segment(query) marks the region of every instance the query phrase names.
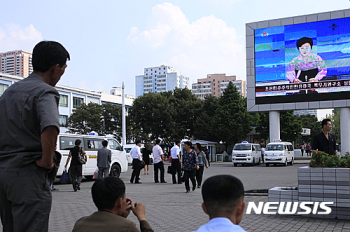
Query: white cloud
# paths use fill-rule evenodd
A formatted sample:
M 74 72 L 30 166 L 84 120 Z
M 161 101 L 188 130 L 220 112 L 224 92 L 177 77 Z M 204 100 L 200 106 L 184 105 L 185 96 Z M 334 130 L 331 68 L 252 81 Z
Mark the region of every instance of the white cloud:
M 152 8 L 152 14 L 147 21 L 147 30 L 140 31 L 136 28 L 131 28 L 130 33 L 127 39 L 133 46 L 141 48 L 136 55 L 141 56 L 146 58 L 150 53 L 159 63 L 150 64 L 156 66 L 162 63 L 172 66 L 180 71 L 184 76 L 189 76 L 192 82 L 199 78 L 205 78 L 208 73 L 227 73 L 228 75 L 237 74 L 237 70 L 245 70 L 245 58 L 244 47 L 239 41 L 235 28 L 229 26 L 222 20 L 212 15 L 201 18 L 191 23 L 180 8 L 169 3 L 159 4 Z M 243 73 L 239 76 L 244 79 Z
M 0 52 L 3 52 L 11 50 L 25 50 L 31 52 L 36 43 L 37 43 L 42 40 L 43 40 L 42 33 L 39 31 L 31 24 L 27 27 L 23 27 L 19 25 L 15 24 L 8 24 L 4 28 L 0 28 Z

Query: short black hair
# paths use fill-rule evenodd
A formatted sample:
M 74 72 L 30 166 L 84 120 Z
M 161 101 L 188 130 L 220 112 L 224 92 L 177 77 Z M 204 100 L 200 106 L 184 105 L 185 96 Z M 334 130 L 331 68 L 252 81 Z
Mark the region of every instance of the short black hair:
M 303 44 L 308 43 L 309 43 L 312 49 L 313 44 L 313 40 L 311 38 L 307 37 L 304 37 L 300 39 L 297 41 L 297 48 L 299 49 Z
M 184 142 L 184 144 L 186 144 L 190 147 L 192 148 L 192 142 L 188 141 Z
M 202 186 L 202 195 L 205 206 L 209 215 L 213 215 L 221 212 L 228 214 L 232 213 L 241 199 L 244 198 L 244 188 L 242 182 L 237 178 L 231 175 L 216 175 L 205 180 Z
M 75 141 L 75 145 L 80 145 L 81 144 L 81 140 L 80 139 L 76 139 Z
M 107 140 L 103 140 L 102 143 L 102 144 L 105 148 L 106 146 L 107 148 L 108 142 Z
M 102 211 L 103 210 L 112 210 L 114 207 L 116 202 L 119 198 L 123 198 L 126 190 L 124 182 L 120 179 L 115 177 L 108 177 L 101 179 L 97 179 L 93 185 L 91 190 L 93 201 L 98 209 L 98 210 Z
M 32 57 L 32 63 L 33 69 L 34 71 L 45 72 L 49 70 L 51 66 L 58 64 L 62 67 L 66 64 L 67 59 L 70 60 L 70 56 L 68 52 L 60 43 L 53 41 L 41 41 L 34 47 Z
M 201 151 L 202 151 L 202 147 L 200 143 L 196 143 L 197 148 Z
M 158 144 L 162 141 L 160 139 L 156 139 L 156 144 Z
M 322 129 L 324 127 L 322 126 L 329 124 L 327 123 L 332 121 L 331 120 L 327 118 L 325 119 L 323 119 L 321 125 Z
M 175 140 L 175 144 L 176 146 L 179 142 L 180 144 L 180 140 Z
M 135 142 L 135 144 L 141 143 L 141 140 L 137 139 Z

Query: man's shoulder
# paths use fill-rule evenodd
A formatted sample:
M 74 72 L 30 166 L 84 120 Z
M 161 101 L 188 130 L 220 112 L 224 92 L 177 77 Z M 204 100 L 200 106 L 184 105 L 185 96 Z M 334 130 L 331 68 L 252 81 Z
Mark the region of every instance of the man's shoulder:
M 80 219 L 76 222 L 74 227 L 73 232 L 88 231 L 116 231 L 118 228 L 118 231 L 127 231 L 131 227 L 135 227 L 135 223 L 132 221 L 120 216 L 115 215 L 108 212 L 98 211 L 89 216 L 86 216 Z

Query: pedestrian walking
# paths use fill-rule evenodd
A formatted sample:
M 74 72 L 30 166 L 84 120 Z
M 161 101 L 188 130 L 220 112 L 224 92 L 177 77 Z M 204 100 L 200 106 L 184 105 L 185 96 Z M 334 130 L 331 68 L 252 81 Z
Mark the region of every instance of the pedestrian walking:
M 101 179 L 109 176 L 109 172 L 111 161 L 111 150 L 107 149 L 108 143 L 108 141 L 107 140 L 103 140 L 102 143 L 103 148 L 99 149 L 97 155 L 97 166 L 99 170 L 98 173 L 98 178 Z
M 15 231 L 32 231 L 41 232 L 48 231 L 48 226 L 52 200 L 48 175 L 49 171 L 54 167 L 53 158 L 58 133 L 60 129 L 58 108 L 59 98 L 59 93 L 54 87 L 64 73 L 67 66 L 66 61 L 70 59 L 70 55 L 60 43 L 52 41 L 42 41 L 33 48 L 32 59 L 33 72 L 26 78 L 11 85 L 0 98 L 0 196 L 0 215 L 4 231 L 8 232 Z
M 208 162 L 209 167 L 210 165 L 210 154 L 207 148 L 204 148 L 203 152 L 204 150 L 206 157 L 206 158 Z
M 181 167 L 180 148 L 180 141 L 176 139 L 175 144 L 171 149 L 170 153 L 172 161 L 171 165 L 172 167 L 172 178 L 173 184 L 179 183 L 177 184 L 182 184 L 181 177 Z M 176 172 L 178 177 L 176 182 Z
M 165 181 L 164 174 L 164 155 L 162 150 L 160 146 L 161 142 L 162 141 L 158 139 L 156 140 L 156 144 L 153 148 L 154 164 L 154 177 L 155 183 L 159 183 L 158 176 L 158 170 L 160 170 L 160 175 L 161 183 L 168 183 Z
M 130 153 L 130 154 L 133 159 L 132 165 L 133 171 L 131 176 L 130 183 L 133 183 L 135 179 L 135 184 L 141 184 L 143 183 L 139 181 L 140 179 L 141 161 L 141 149 L 140 151 L 141 145 L 141 140 L 136 140 L 135 143 L 136 144 L 132 149 Z
M 201 144 L 200 143 L 196 143 L 195 148 L 196 153 L 198 158 L 199 169 L 197 170 L 196 171 L 197 188 L 200 188 L 201 186 L 203 176 L 204 168 L 204 167 L 208 168 L 208 164 L 207 160 L 205 156 L 205 154 L 202 150 Z
M 306 150 L 307 156 L 311 155 L 311 145 L 308 143 L 306 146 Z
M 264 157 L 266 149 L 265 150 L 265 146 L 263 143 L 261 146 L 261 159 L 263 164 L 264 162 Z
M 151 143 L 147 143 L 146 142 L 145 147 L 143 150 L 143 160 L 145 163 L 144 172 L 145 176 L 146 174 L 149 175 L 149 168 L 150 160 L 150 156 L 152 152 L 153 145 Z
M 196 182 L 195 178 L 196 172 L 199 168 L 198 162 L 198 158 L 195 151 L 192 148 L 192 144 L 190 141 L 186 141 L 185 144 L 185 150 L 183 156 L 182 164 L 182 168 L 184 171 L 184 179 L 185 183 L 186 193 L 190 193 L 189 179 L 191 179 L 192 185 L 192 191 L 194 191 L 196 187 Z
M 303 143 L 300 147 L 302 155 L 303 156 L 305 148 L 305 147 Z
M 71 149 L 66 163 L 65 166 L 66 169 L 67 167 L 67 166 L 70 160 L 71 160 L 70 167 L 70 173 L 73 189 L 76 193 L 77 190 L 80 190 L 80 186 L 82 179 L 82 163 L 80 163 L 79 158 L 79 153 L 83 154 L 84 155 L 86 160 L 87 160 L 87 156 L 84 150 L 80 145 L 82 141 L 79 139 L 78 138 L 75 142 L 75 147 Z

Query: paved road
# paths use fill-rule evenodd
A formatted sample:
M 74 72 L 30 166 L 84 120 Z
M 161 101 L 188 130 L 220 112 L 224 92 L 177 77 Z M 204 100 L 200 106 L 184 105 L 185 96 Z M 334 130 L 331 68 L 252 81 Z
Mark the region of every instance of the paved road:
M 139 201 L 146 205 L 146 216 L 154 231 L 161 232 L 179 232 L 196 230 L 199 226 L 208 222 L 208 216 L 202 211 L 201 206 L 202 201 L 199 189 L 197 189 L 193 192 L 186 194 L 184 185 L 173 185 L 171 182 L 171 176 L 166 174 L 167 184 L 155 184 L 153 181 L 153 175 L 141 175 L 142 185 L 129 184 L 131 169 L 126 173 L 122 173 L 121 178 L 126 184 L 127 191 L 126 195 L 135 201 Z M 246 189 L 261 189 L 279 186 L 297 186 L 297 168 L 306 164 L 297 164 L 285 167 L 281 166 L 254 166 L 235 167 L 230 163 L 212 163 L 211 168 L 204 170 L 204 179 L 210 176 L 220 174 L 231 174 L 236 176 L 241 179 Z M 50 231 L 71 231 L 74 225 L 75 221 L 84 216 L 89 215 L 96 210 L 91 198 L 91 187 L 94 181 L 84 181 L 81 186 L 81 191 L 77 192 L 73 192 L 71 185 L 57 185 L 58 191 L 53 192 L 53 198 L 52 209 L 50 217 Z M 246 231 L 350 231 L 350 222 L 342 220 L 315 219 L 298 216 L 254 215 L 244 215 L 241 225 Z M 245 196 L 245 202 L 250 202 L 267 201 L 267 196 Z M 134 215 L 130 214 L 129 219 L 133 221 L 138 225 L 137 219 Z M 153 171 L 153 165 L 150 170 Z

